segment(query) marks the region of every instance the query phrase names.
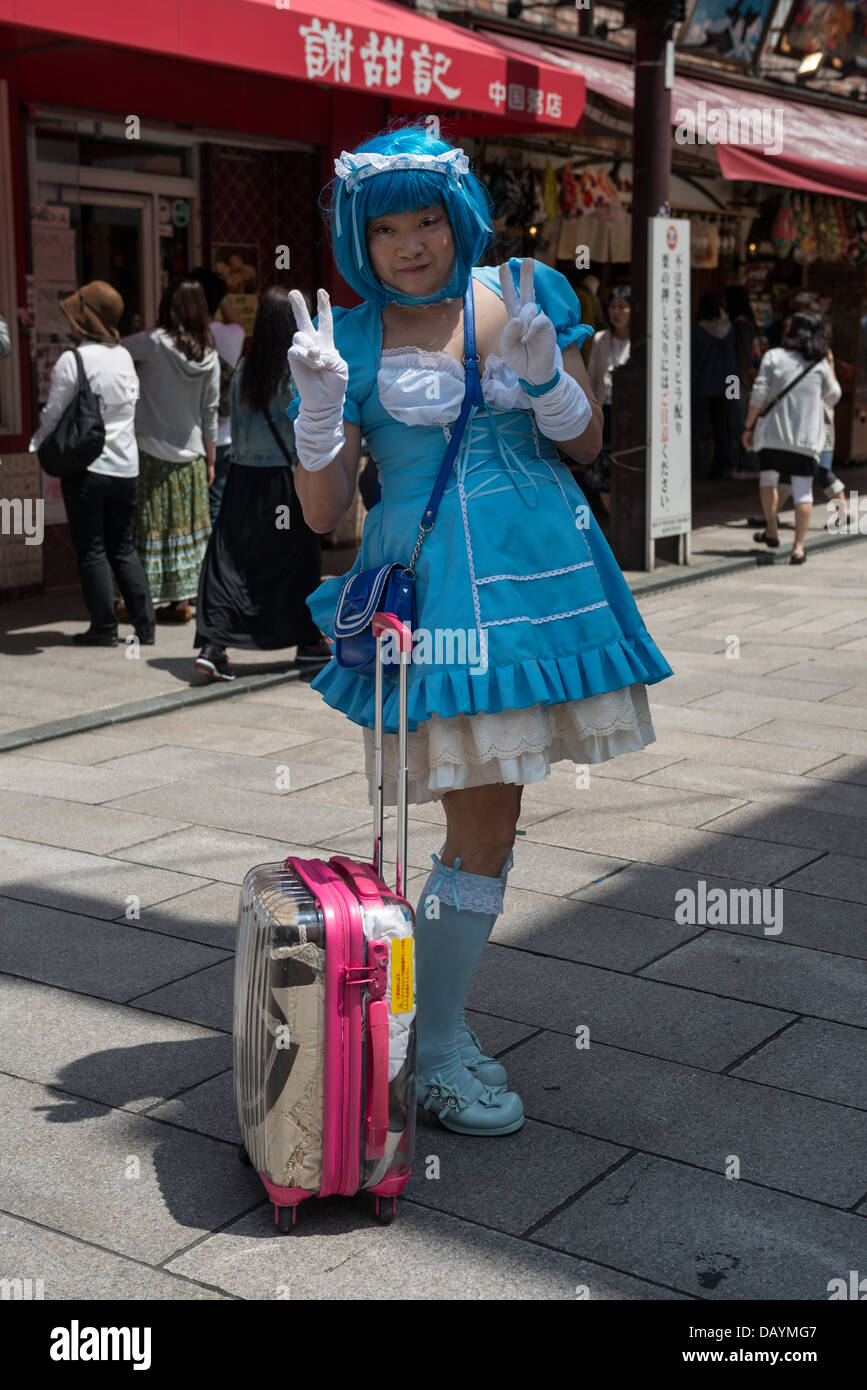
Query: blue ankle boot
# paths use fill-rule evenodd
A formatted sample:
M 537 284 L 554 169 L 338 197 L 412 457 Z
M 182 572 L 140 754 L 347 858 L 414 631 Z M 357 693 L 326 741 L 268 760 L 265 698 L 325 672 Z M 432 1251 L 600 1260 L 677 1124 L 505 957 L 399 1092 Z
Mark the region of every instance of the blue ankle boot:
M 515 1132 L 523 1123 L 523 1108 L 518 1096 L 504 1089 L 505 1071 L 481 1053 L 463 1019 L 463 1009 L 470 983 L 497 915 L 497 910 L 473 910 L 474 904 L 496 908 L 495 896 L 501 907 L 506 871 L 497 880 L 461 873 L 458 859 L 453 869 L 446 869 L 437 856 L 432 856 L 435 867 L 425 886 L 417 914 L 416 929 L 418 1061 L 417 1098 L 447 1128 L 456 1132 L 481 1135 L 500 1135 Z M 432 895 L 436 900 L 439 915 L 429 919 L 426 908 Z M 482 1079 L 491 1066 L 502 1079 L 491 1084 Z M 461 1048 L 468 1052 L 472 1070 L 464 1059 Z M 469 1036 L 469 1043 L 463 1042 L 463 1028 Z

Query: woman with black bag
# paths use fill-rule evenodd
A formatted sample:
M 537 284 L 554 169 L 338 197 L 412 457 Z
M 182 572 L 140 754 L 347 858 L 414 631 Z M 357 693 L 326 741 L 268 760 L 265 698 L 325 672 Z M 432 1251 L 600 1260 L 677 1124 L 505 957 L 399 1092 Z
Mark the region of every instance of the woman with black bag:
M 825 429 L 823 405 L 832 406 L 840 399 L 841 389 L 833 369 L 829 342 L 822 316 L 814 313 L 795 312 L 784 331 L 782 346 L 764 353 L 752 393 L 742 442 L 745 449 L 756 449 L 760 455 L 759 487 L 766 528 L 753 536 L 756 543 L 779 548 L 778 515 L 781 494 L 792 493 L 795 509 L 795 539 L 789 563 L 799 565 L 806 561 L 804 543 L 812 511 L 813 477 L 823 448 Z
M 139 469 L 139 459 L 134 424 L 139 385 L 132 357 L 121 343 L 117 325 L 125 308 L 120 294 L 107 282 L 92 281 L 61 301 L 59 306 L 70 322 L 75 348 L 62 353 L 53 370 L 48 399 L 29 449 L 43 451 L 80 392 L 79 361 L 88 386 L 97 398 L 105 437 L 100 452 L 86 467 L 62 478 L 62 491 L 85 603 L 90 616 L 90 627 L 72 638 L 77 645 L 114 647 L 118 641 L 112 581 L 112 571 L 140 643 L 154 643 L 155 617 L 148 581 L 133 542 Z
M 307 608 L 305 598 L 320 582 L 320 538 L 306 524 L 293 487 L 294 431 L 285 413 L 295 394 L 286 357 L 296 328 L 286 290 L 272 287 L 262 298 L 255 322 L 249 356 L 239 364 L 231 385 L 231 423 L 232 457 L 220 510 L 213 528 L 199 578 L 196 643 L 202 647 L 195 665 L 213 681 L 235 679 L 225 648 L 276 650 L 298 645 L 298 662 L 324 663 L 331 654 Z

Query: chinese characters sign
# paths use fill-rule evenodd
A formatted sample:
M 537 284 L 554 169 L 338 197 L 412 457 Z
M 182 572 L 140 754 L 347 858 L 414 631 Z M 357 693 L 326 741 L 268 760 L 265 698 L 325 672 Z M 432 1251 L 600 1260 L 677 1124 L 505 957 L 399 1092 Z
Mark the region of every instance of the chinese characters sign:
M 649 223 L 649 369 L 647 398 L 648 420 L 647 516 L 650 539 L 689 532 L 691 525 L 690 370 L 690 222 L 654 217 Z
M 442 30 L 443 42 L 408 38 L 372 29 L 363 23 L 346 24 L 314 16 L 303 18 L 287 12 L 286 19 L 295 23 L 302 48 L 303 75 L 307 80 L 413 98 L 425 98 L 477 111 L 505 114 L 523 113 L 549 124 L 576 125 L 583 109 L 583 85 L 576 75 L 518 60 L 467 31 L 465 42 L 454 42 L 453 27 L 439 22 L 432 34 Z

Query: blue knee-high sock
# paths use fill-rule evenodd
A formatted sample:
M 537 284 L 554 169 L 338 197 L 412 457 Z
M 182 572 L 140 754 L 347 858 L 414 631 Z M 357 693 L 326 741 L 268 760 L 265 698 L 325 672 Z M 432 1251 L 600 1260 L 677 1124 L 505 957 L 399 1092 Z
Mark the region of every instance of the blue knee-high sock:
M 418 1065 L 418 1098 L 423 1100 L 432 1077 L 438 1076 L 449 1085 L 458 1082 L 470 1099 L 478 1099 L 486 1088 L 464 1068 L 459 1049 L 469 1040 L 461 1035 L 466 1028 L 463 1013 L 470 983 L 502 904 L 509 864 L 496 879 L 461 872 L 459 858 L 450 870 L 434 855 L 434 868 L 428 878 L 418 906 L 416 922 Z

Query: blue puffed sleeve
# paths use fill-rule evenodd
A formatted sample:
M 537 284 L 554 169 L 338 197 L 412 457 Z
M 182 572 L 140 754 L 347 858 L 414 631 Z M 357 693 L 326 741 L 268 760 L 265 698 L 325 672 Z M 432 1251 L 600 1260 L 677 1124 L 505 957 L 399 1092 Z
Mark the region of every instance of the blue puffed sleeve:
M 335 346 L 349 368 L 349 378 L 343 416 L 351 423 L 360 425 L 362 407 L 376 386 L 376 374 L 379 350 L 374 338 L 378 326 L 375 315 L 379 312 L 376 306 L 366 302 L 351 309 L 332 306 Z M 301 402 L 297 394 L 286 412 L 291 421 L 296 420 Z M 313 321 L 318 328 L 318 314 Z
M 535 261 L 534 286 L 536 301 L 551 320 L 556 330 L 558 345 L 562 351 L 573 343 L 579 347 L 595 333 L 592 326 L 582 323 L 580 304 L 574 291 L 563 274 L 542 262 Z M 473 276 L 501 296 L 498 267 L 478 267 L 473 270 Z M 523 258 L 511 258 L 509 264 L 517 290 L 519 286 L 520 270 Z

